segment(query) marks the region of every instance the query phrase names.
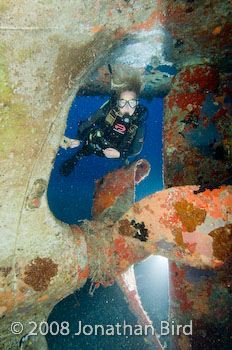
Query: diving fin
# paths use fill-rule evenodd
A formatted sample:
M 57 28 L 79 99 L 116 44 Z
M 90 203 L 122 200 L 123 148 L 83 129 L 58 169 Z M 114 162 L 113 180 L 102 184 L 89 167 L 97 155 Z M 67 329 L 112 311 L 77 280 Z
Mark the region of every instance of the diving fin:
M 80 157 L 76 154 L 75 155 L 63 162 L 61 166 L 59 167 L 59 171 L 61 175 L 66 177 L 69 176 L 74 169 Z

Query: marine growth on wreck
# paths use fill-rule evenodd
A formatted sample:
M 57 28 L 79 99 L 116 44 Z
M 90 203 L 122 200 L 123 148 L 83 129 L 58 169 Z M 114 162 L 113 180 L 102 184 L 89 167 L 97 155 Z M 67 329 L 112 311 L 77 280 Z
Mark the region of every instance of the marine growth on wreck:
M 185 326 L 192 320 L 193 334 L 170 335 L 170 350 L 226 350 L 231 348 L 231 291 L 232 191 L 231 187 L 232 123 L 231 43 L 232 37 L 231 21 L 232 5 L 228 0 L 203 1 L 167 0 L 147 1 L 103 0 L 38 1 L 34 1 L 1 2 L 0 47 L 0 160 L 1 204 L 0 247 L 0 341 L 1 349 L 48 349 L 44 335 L 31 336 L 30 319 L 37 324 L 45 322 L 54 306 L 62 299 L 84 286 L 89 277 L 92 291 L 101 284 L 106 286 L 117 280 L 133 312 L 143 325 L 150 321 L 137 297 L 137 290 L 129 267 L 153 254 L 169 258 L 170 321 Z M 143 88 L 141 96 L 148 102 L 155 98 L 164 98 L 163 127 L 163 190 L 143 195 L 134 203 L 134 184 L 149 175 L 149 165 L 146 159 L 136 160 L 127 168 L 107 169 L 103 175 L 96 178 L 96 191 L 93 196 L 92 216 L 71 226 L 57 219 L 49 208 L 47 190 L 59 145 L 67 146 L 64 137 L 69 109 L 76 96 L 109 96 L 109 76 L 108 63 L 137 69 L 142 74 Z M 156 336 L 147 340 L 149 346 L 163 347 Z M 111 179 L 118 179 L 118 185 L 112 189 Z M 155 122 L 157 116 L 149 115 Z M 149 146 L 155 151 L 155 143 Z

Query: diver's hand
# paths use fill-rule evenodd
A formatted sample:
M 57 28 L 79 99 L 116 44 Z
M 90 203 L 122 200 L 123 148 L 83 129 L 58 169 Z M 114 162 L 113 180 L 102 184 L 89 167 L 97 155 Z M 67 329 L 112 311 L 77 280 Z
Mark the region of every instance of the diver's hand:
M 119 158 L 120 156 L 120 152 L 113 148 L 105 148 L 107 149 L 103 150 L 104 155 L 108 158 Z
M 81 142 L 80 140 L 75 139 L 71 139 L 71 141 L 70 148 L 74 148 L 79 146 Z

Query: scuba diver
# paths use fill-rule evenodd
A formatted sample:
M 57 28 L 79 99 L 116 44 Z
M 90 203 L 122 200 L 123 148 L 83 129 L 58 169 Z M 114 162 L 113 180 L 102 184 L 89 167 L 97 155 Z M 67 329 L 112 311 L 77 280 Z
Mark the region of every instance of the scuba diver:
M 112 94 L 110 99 L 97 111 L 85 121 L 80 121 L 76 139 L 72 139 L 70 146 L 72 148 L 79 147 L 78 151 L 70 158 L 63 163 L 59 169 L 61 175 L 68 176 L 74 169 L 77 163 L 81 157 L 96 154 L 97 156 L 117 159 L 121 158 L 125 166 L 129 164 L 128 157 L 137 156 L 142 150 L 144 139 L 144 130 L 145 120 L 144 115 L 148 113 L 147 108 L 139 104 L 138 99 L 142 84 L 139 73 L 135 71 L 121 69 L 114 77 L 113 82 L 111 66 L 108 65 L 111 76 L 111 82 Z

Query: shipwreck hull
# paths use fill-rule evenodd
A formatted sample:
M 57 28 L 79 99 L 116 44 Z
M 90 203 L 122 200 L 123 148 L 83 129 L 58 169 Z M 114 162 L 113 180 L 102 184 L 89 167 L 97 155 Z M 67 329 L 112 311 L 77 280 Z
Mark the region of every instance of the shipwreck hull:
M 72 102 L 78 91 L 86 95 L 90 93 L 105 94 L 109 92 L 109 74 L 106 70 L 107 63 L 112 60 L 112 64 L 135 65 L 141 71 L 145 85 L 142 96 L 148 99 L 169 94 L 165 100 L 164 133 L 164 181 L 166 187 L 184 185 L 199 185 L 213 188 L 230 182 L 231 156 L 231 79 L 227 73 L 230 69 L 231 57 L 232 26 L 231 21 L 232 5 L 228 0 L 204 1 L 134 1 L 94 0 L 78 1 L 40 1 L 34 2 L 19 0 L 15 2 L 1 1 L 0 52 L 0 116 L 1 120 L 0 137 L 0 183 L 1 187 L 0 268 L 0 341 L 2 349 L 18 349 L 21 340 L 31 329 L 28 321 L 32 319 L 38 323 L 47 318 L 56 302 L 84 284 L 88 276 L 87 249 L 86 238 L 79 228 L 73 228 L 55 219 L 48 206 L 46 195 L 47 185 L 57 151 L 65 130 L 67 115 Z M 171 300 L 171 318 L 183 324 L 188 321 L 186 312 L 192 315 L 196 330 L 196 339 L 173 337 L 172 347 L 188 349 L 192 341 L 197 350 L 201 338 L 201 329 L 206 328 L 206 335 L 216 328 L 225 314 L 223 326 L 225 334 L 230 324 L 228 311 L 231 304 L 231 270 L 227 256 L 228 264 L 215 270 L 215 275 L 200 277 L 198 282 L 194 282 L 194 276 L 183 266 L 171 266 L 171 280 L 172 300 L 178 299 L 180 309 Z M 32 337 L 27 345 L 33 349 L 47 349 L 44 337 Z M 10 324 L 17 321 L 23 322 L 23 330 L 12 333 Z M 222 243 L 219 250 L 227 253 L 228 241 L 223 239 L 225 232 L 219 236 Z M 119 254 L 126 253 L 125 241 L 117 240 Z M 205 144 L 209 131 L 216 135 L 216 140 L 210 140 Z M 173 81 L 170 67 L 179 72 Z M 206 137 L 199 135 L 195 139 L 194 132 L 201 130 Z M 141 62 L 140 52 L 144 57 L 145 51 L 148 55 L 147 60 Z M 189 287 L 178 295 L 179 291 L 186 285 L 186 278 Z M 122 48 L 129 48 L 130 55 L 124 54 Z M 96 83 L 92 82 L 93 73 L 97 76 Z M 128 262 L 123 261 L 121 273 Z M 148 256 L 146 250 L 140 259 Z
M 174 79 L 172 88 L 165 99 L 164 128 L 164 183 L 166 187 L 194 184 L 200 185 L 200 191 L 216 188 L 224 184 L 232 184 L 231 157 L 231 106 L 230 101 L 232 96 L 231 81 L 231 76 L 226 74 L 220 74 L 216 68 L 202 65 L 184 68 Z M 229 349 L 232 343 L 231 323 L 232 319 L 231 312 L 232 299 L 231 288 L 232 283 L 231 256 L 232 228 L 230 224 L 227 231 L 223 229 L 214 233 L 218 235 L 217 249 L 222 258 L 226 258 L 226 263 L 215 269 L 198 269 L 170 262 L 170 319 L 176 325 L 186 325 L 192 321 L 193 328 L 192 335 L 174 334 L 171 338 L 171 349 L 225 349 Z M 230 199 L 229 208 L 232 204 Z

